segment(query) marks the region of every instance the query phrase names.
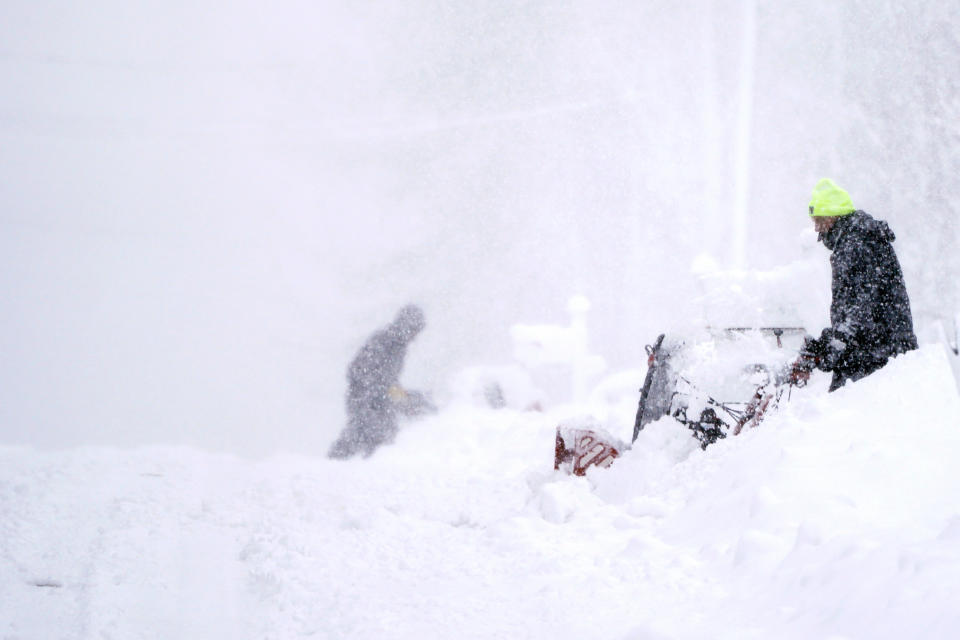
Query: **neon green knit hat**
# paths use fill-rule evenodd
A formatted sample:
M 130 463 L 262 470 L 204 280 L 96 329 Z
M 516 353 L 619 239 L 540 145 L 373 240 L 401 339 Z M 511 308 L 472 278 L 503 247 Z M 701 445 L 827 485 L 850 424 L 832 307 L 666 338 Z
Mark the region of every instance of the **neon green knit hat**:
M 815 186 L 809 206 L 810 215 L 816 217 L 831 217 L 848 215 L 855 210 L 849 194 L 830 179 L 824 177 Z

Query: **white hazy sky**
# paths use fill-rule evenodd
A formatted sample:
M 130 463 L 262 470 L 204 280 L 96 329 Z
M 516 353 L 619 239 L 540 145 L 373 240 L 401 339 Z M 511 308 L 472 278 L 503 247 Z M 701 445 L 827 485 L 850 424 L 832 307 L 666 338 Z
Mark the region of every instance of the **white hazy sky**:
M 690 262 L 703 250 L 729 264 L 735 120 L 742 14 L 723 3 L 482 3 L 462 7 L 427 0 L 399 5 L 345 2 L 214 3 L 208 2 L 6 2 L 0 14 L 0 441 L 55 446 L 173 442 L 254 454 L 280 449 L 322 452 L 341 426 L 345 365 L 362 340 L 409 300 L 424 305 L 430 326 L 410 354 L 407 382 L 441 391 L 448 376 L 460 366 L 509 362 L 508 328 L 514 322 L 563 322 L 567 297 L 578 291 L 592 299 L 593 346 L 615 366 L 635 366 L 660 328 L 686 316 Z M 831 9 L 801 6 L 770 15 L 760 2 L 749 255 L 756 266 L 780 265 L 801 255 L 797 239 L 810 186 L 837 159 L 807 123 L 855 119 L 827 97 L 838 85 L 821 71 L 840 51 L 827 28 Z M 855 201 L 881 205 L 885 187 L 852 174 Z

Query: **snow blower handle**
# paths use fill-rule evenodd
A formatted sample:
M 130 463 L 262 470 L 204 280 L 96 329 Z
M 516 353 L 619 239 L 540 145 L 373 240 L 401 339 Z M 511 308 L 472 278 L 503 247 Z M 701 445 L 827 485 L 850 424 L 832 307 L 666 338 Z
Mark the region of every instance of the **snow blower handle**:
M 790 366 L 786 376 L 786 382 L 792 386 L 801 388 L 805 386 L 809 380 L 812 371 L 817 365 L 820 358 L 820 345 L 818 341 L 812 338 L 808 337 L 796 360 Z

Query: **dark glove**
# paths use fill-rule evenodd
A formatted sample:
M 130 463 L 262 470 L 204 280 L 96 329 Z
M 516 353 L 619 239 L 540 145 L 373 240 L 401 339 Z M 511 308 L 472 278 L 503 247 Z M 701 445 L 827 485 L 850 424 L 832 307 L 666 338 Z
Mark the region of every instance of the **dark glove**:
M 829 327 L 824 329 L 818 341 L 818 351 L 816 355 L 816 367 L 825 371 L 833 371 L 847 350 L 853 339 L 847 334 Z
M 808 336 L 805 340 L 804 344 L 799 353 L 800 359 L 812 361 L 815 364 L 818 359 L 822 356 L 824 351 L 823 342 L 823 338 L 817 339 Z

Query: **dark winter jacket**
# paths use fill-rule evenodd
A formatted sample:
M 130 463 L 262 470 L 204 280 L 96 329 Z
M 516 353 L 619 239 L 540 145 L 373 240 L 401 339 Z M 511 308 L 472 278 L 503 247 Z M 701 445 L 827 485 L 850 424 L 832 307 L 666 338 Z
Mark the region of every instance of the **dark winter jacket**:
M 346 399 L 348 424 L 329 452 L 330 457 L 343 458 L 359 453 L 369 455 L 380 445 L 392 441 L 397 431 L 397 414 L 414 415 L 433 408 L 423 394 L 403 390 L 398 384 L 408 346 L 424 325 L 422 313 L 417 307 L 404 307 L 390 325 L 374 333 L 365 343 L 350 364 L 347 371 L 348 389 Z
M 898 260 L 892 246 L 895 237 L 886 222 L 874 219 L 869 214 L 858 210 L 849 215 L 840 217 L 827 234 L 821 234 L 821 240 L 831 252 L 832 282 L 831 327 L 826 329 L 818 340 L 812 342 L 808 350 L 817 354 L 820 369 L 834 372 L 831 391 L 842 385 L 848 380 L 857 380 L 882 367 L 890 357 L 917 348 L 909 300 Z

